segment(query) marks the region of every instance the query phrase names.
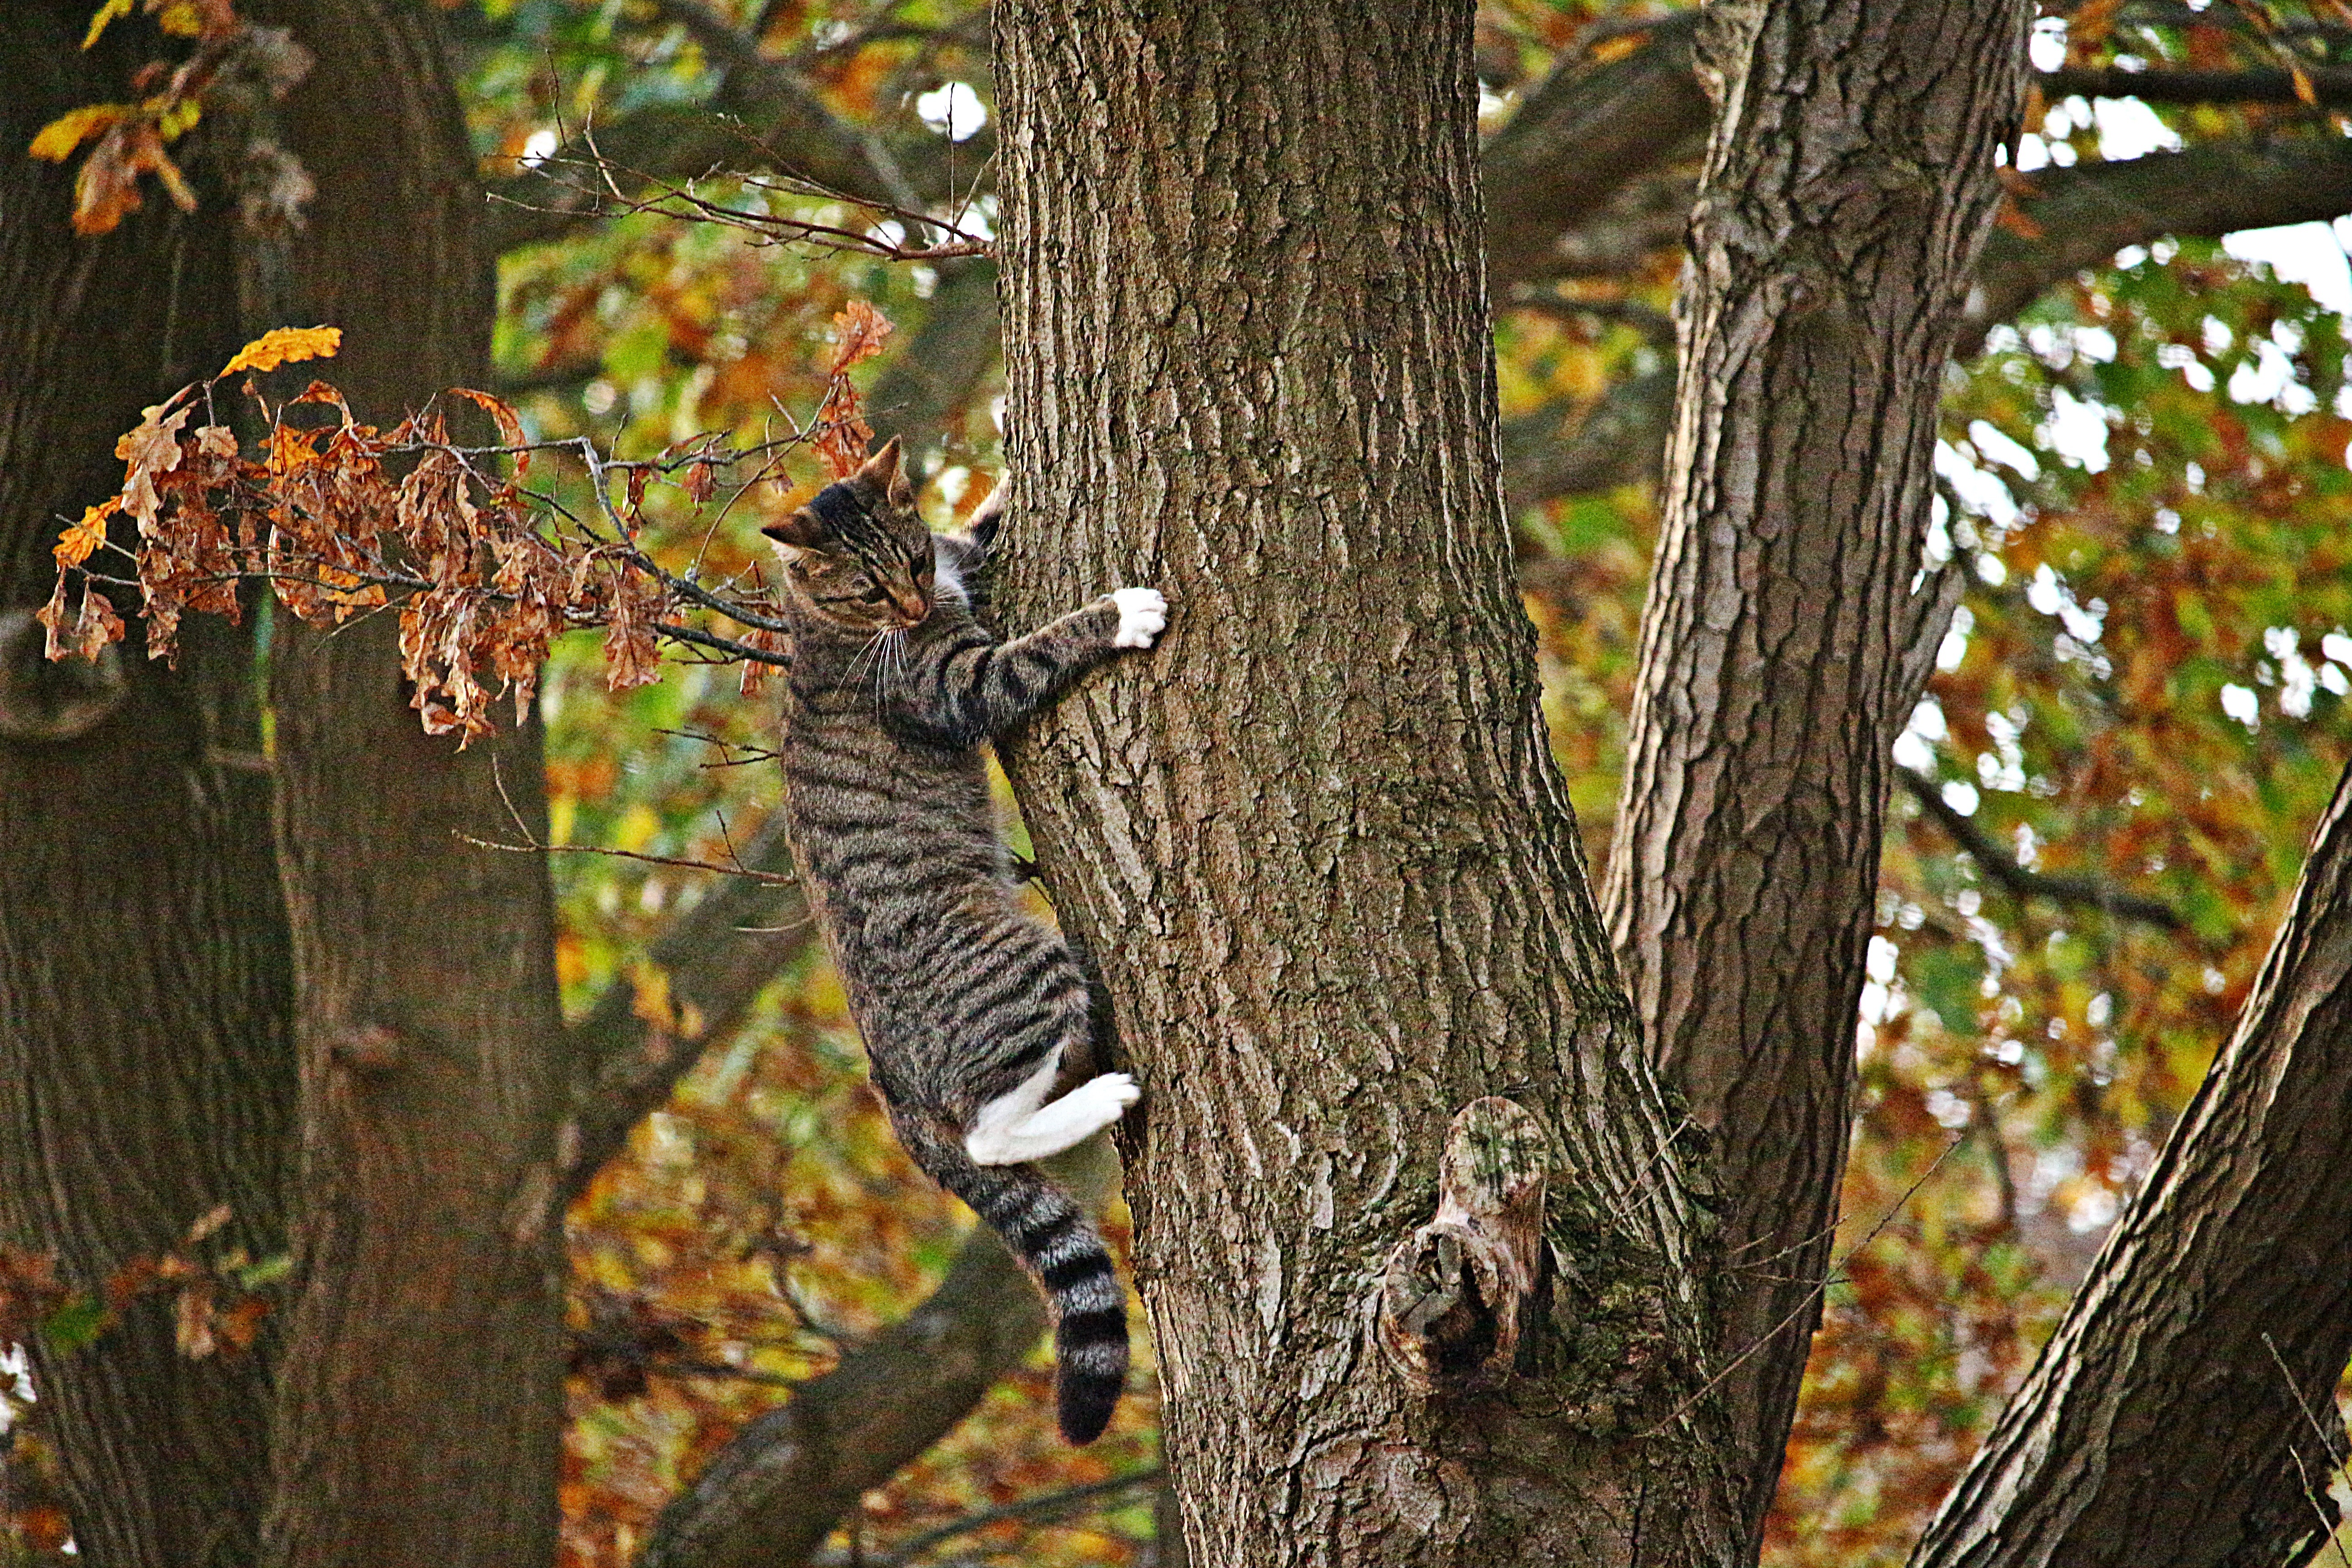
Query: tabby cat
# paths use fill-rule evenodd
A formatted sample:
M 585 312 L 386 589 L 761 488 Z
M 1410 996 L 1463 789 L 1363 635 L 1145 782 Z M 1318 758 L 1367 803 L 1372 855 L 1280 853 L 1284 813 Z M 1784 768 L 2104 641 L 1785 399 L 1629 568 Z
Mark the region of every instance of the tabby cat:
M 1165 600 L 1153 589 L 1122 588 L 1025 637 L 1002 642 L 973 618 L 974 575 L 994 524 L 992 518 L 969 541 L 932 537 L 916 510 L 895 437 L 855 472 L 766 531 L 781 547 L 793 652 L 783 754 L 788 826 L 802 878 L 833 955 L 893 1127 L 914 1161 L 996 1230 L 1038 1283 L 1055 1312 L 1058 1424 L 1071 1443 L 1088 1443 L 1105 1428 L 1123 1387 L 1129 1355 L 1124 1297 L 1101 1237 L 1075 1200 L 1029 1163 L 1068 1148 L 1117 1120 L 1139 1094 L 1128 1074 L 1105 1072 L 1055 1098 L 1060 1074 L 1097 1058 L 1088 980 L 1063 937 L 1023 910 L 1009 856 L 999 838 L 980 744 L 1038 710 L 1119 649 L 1147 649 L 1165 626 Z

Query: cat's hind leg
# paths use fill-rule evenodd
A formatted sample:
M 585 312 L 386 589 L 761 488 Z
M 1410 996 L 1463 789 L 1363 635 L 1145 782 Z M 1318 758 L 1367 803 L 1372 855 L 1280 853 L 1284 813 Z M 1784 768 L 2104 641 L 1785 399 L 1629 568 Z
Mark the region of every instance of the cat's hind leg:
M 983 1165 L 1014 1164 L 1045 1158 L 1068 1149 L 1113 1122 L 1139 1098 L 1140 1090 L 1127 1073 L 1108 1073 L 1093 1079 L 1048 1103 L 1044 1103 L 1060 1064 L 1062 1051 L 1056 1047 L 1044 1066 L 1013 1091 L 982 1106 L 967 1133 L 964 1146 L 974 1163 Z

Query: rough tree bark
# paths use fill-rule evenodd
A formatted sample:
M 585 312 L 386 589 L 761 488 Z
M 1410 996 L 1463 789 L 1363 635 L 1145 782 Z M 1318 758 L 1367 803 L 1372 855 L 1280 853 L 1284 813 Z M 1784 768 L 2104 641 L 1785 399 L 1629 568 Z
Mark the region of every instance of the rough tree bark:
M 2018 1568 L 2052 1563 L 2207 1568 L 2305 1562 L 2325 1542 L 2338 1512 L 2328 1486 L 2347 1447 L 2334 1396 L 2352 1348 L 2352 1161 L 2345 1158 L 2352 1089 L 2352 770 L 2319 825 L 2294 900 L 2229 1042 L 2028 1378 L 1913 1555 L 1918 1568 Z
M 1719 103 L 1681 299 L 1681 387 L 1605 905 L 1651 1053 L 1712 1139 L 1724 1205 L 1713 1330 L 1751 1543 L 1772 1495 L 1824 1279 L 1848 1139 L 1856 1010 L 1876 885 L 1891 743 L 1918 698 L 1949 602 L 1919 579 L 1938 392 L 1971 272 L 1999 197 L 1993 153 L 2013 129 L 2022 87 L 2027 6 L 2015 0 L 1798 0 L 1712 7 L 1698 58 Z
M 515 832 L 508 798 L 543 840 L 539 730 L 528 724 L 466 751 L 421 732 L 400 680 L 392 617 L 374 617 L 330 636 L 289 628 L 273 649 L 271 692 L 278 715 L 279 847 L 298 963 L 302 1114 L 298 1299 L 279 1393 L 266 1561 L 307 1568 L 544 1564 L 553 1554 L 562 1367 L 556 1126 L 564 1108 L 563 1050 L 552 967 L 553 909 L 541 858 L 482 851 L 457 836 L 505 839 Z M 333 376 L 362 417 L 388 424 L 446 385 L 477 384 L 487 372 L 492 293 L 470 152 L 431 8 L 389 0 L 289 0 L 255 14 L 292 23 L 320 63 L 285 107 L 286 138 L 320 185 L 289 272 L 294 313 L 348 329 Z
M 1103 959 L 1144 1103 L 1123 1125 L 1139 1275 L 1162 1365 L 1166 1439 L 1195 1561 L 1216 1564 L 1719 1562 L 1730 1538 L 1690 1389 L 1689 1210 L 1663 1104 L 1642 1066 L 1538 714 L 1529 627 L 1516 597 L 1498 489 L 1468 7 L 1450 4 L 1137 6 L 1077 1 L 997 8 L 1009 442 L 1016 491 L 1005 602 L 1016 625 L 1122 582 L 1161 584 L 1176 606 L 1167 640 L 1066 701 L 1007 756 L 1056 903 Z M 1552 1146 L 1555 1328 L 1530 1332 L 1527 1373 L 1501 1389 L 1417 1393 L 1371 1349 L 1368 1323 L 1384 1257 L 1431 1215 L 1449 1117 L 1490 1093 L 1535 1111 Z
M 68 229 L 73 173 L 22 155 L 39 125 L 71 108 L 116 97 L 141 58 L 124 37 L 80 52 L 89 5 L 58 0 L 0 8 L 0 53 L 13 77 L 0 101 L 0 1240 L 59 1255 L 64 1278 L 89 1289 L 123 1263 L 165 1250 L 217 1203 L 236 1211 L 222 1240 L 263 1258 L 284 1249 L 282 1188 L 294 1101 L 289 942 L 269 847 L 269 791 L 257 737 L 250 630 L 191 625 L 176 670 L 147 662 L 134 642 L 100 666 L 47 666 L 30 611 L 49 595 L 58 522 L 121 486 L 112 444 L 146 406 L 222 363 L 236 346 L 235 267 L 225 226 L 155 197 L 111 235 L 83 239 Z M 67 1352 L 30 1346 L 43 1411 L 62 1458 L 81 1560 L 112 1567 L 172 1568 L 250 1561 L 263 1495 L 272 1332 L 253 1355 L 192 1361 L 177 1352 L 169 1303 L 152 1300 L 89 1348 Z

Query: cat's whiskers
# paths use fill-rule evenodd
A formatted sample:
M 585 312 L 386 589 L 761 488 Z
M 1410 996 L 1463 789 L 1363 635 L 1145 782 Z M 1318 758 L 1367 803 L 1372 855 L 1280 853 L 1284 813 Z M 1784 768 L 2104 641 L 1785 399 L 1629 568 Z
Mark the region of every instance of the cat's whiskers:
M 845 672 L 843 682 L 844 686 L 853 686 L 858 681 L 861 668 L 870 657 L 878 659 L 883 645 L 889 635 L 889 628 L 885 627 L 878 630 L 869 638 L 852 660 Z

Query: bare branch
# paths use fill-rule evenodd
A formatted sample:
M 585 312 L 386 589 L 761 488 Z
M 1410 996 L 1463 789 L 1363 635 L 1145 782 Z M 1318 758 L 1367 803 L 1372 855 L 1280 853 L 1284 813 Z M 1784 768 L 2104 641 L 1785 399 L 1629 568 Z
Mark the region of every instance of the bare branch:
M 1906 767 L 1896 769 L 1897 777 L 1922 811 L 1996 883 L 2019 899 L 2044 898 L 2065 906 L 2097 908 L 2115 917 L 2149 924 L 2175 933 L 2187 933 L 2191 930 L 2185 917 L 2161 900 L 2117 889 L 2089 878 L 2051 875 L 2029 869 L 2002 849 L 1979 825 L 1945 802 L 1937 784 Z
M 2136 98 L 2154 104 L 2306 104 L 2322 108 L 2352 107 L 2352 69 L 2314 66 L 2302 71 L 2312 96 L 2305 99 L 2293 72 L 2280 68 L 2241 70 L 2128 70 L 2113 68 L 2066 68 L 2042 73 L 2036 79 L 2045 97 Z
M 1037 1495 L 998 1507 L 983 1510 L 917 1535 L 879 1562 L 890 1568 L 912 1563 L 943 1542 L 1004 1522 L 1048 1523 L 1092 1510 L 1094 1505 L 1161 1480 L 1166 1473 L 1162 1467 L 1152 1466 L 1106 1479 Z

